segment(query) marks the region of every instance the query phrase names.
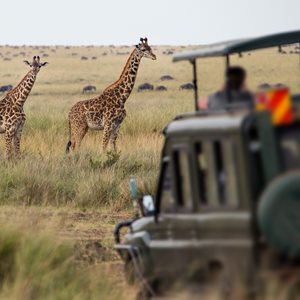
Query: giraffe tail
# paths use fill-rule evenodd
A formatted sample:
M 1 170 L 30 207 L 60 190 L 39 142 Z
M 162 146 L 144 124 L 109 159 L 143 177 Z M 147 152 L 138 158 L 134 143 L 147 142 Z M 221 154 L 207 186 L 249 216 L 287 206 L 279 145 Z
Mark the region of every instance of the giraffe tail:
M 70 152 L 70 148 L 72 144 L 72 143 L 73 142 L 69 141 L 66 146 L 66 153 L 68 154 Z

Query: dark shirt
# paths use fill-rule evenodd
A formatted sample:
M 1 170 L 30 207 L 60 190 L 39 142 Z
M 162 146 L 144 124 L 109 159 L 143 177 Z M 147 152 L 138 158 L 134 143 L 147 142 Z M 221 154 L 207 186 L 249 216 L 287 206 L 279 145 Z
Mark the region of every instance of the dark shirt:
M 227 108 L 231 106 L 234 107 L 234 106 L 241 107 L 239 106 L 247 107 L 251 108 L 253 106 L 254 102 L 253 96 L 250 92 L 244 91 L 244 92 L 232 90 L 230 91 L 220 91 L 215 93 L 208 96 L 208 109 L 216 110 L 223 109 Z

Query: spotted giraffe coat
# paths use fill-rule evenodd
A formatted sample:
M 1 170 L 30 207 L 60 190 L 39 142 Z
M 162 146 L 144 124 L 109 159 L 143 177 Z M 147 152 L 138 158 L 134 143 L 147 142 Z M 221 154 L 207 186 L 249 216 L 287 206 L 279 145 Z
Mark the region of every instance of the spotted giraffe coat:
M 101 95 L 91 99 L 78 102 L 73 106 L 69 114 L 69 118 L 70 140 L 67 145 L 66 151 L 68 152 L 70 147 L 74 150 L 80 146 L 81 142 L 88 130 L 104 130 L 103 139 L 103 149 L 105 150 L 109 141 L 110 141 L 114 150 L 116 149 L 116 141 L 121 124 L 126 116 L 125 103 L 128 98 L 129 97 L 134 86 L 140 62 L 143 56 L 155 60 L 156 58 L 147 42 L 147 39 L 141 39 L 141 43 L 132 51 L 127 61 L 120 78 L 114 83 L 105 89 Z

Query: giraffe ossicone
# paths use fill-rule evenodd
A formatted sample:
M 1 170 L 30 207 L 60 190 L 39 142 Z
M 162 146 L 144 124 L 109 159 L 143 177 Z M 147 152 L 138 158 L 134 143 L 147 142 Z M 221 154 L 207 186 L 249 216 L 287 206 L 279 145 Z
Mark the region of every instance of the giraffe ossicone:
M 20 144 L 23 127 L 25 123 L 26 117 L 23 107 L 26 100 L 35 82 L 38 73 L 41 67 L 45 66 L 48 62 L 40 63 L 40 56 L 34 56 L 32 62 L 25 60 L 24 63 L 30 66 L 30 70 L 25 76 L 19 83 L 18 85 L 9 92 L 6 95 L 0 102 L 0 133 L 4 134 L 6 151 L 6 155 L 7 159 L 11 159 L 13 152 L 13 147 L 16 158 L 20 156 Z
M 87 100 L 77 102 L 71 109 L 69 113 L 69 119 L 70 139 L 67 144 L 66 151 L 68 153 L 70 149 L 74 150 L 80 147 L 81 142 L 88 130 L 103 130 L 103 148 L 105 151 L 109 142 L 110 142 L 113 149 L 116 150 L 116 142 L 121 124 L 126 116 L 126 111 L 124 106 L 133 89 L 141 59 L 145 57 L 156 61 L 156 57 L 148 43 L 147 38 L 141 38 L 140 41 L 132 51 L 118 80 L 109 86 L 97 97 Z

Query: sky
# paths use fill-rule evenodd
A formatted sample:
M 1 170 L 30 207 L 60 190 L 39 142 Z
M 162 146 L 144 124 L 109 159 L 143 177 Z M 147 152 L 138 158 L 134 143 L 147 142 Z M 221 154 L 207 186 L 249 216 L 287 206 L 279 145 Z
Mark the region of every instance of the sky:
M 290 30 L 300 29 L 300 0 L 162 0 L 83 0 L 8 0 L 1 2 L 1 15 L 0 19 L 1 37 L 0 44 L 21 45 L 105 45 L 113 44 L 118 45 L 131 45 L 137 43 L 139 38 L 146 36 L 151 44 L 177 45 L 198 44 L 206 44 L 231 39 L 249 37 Z

